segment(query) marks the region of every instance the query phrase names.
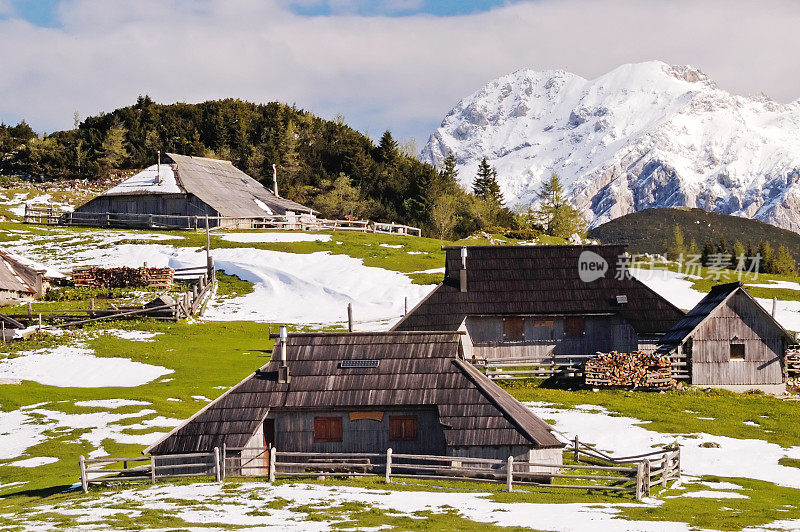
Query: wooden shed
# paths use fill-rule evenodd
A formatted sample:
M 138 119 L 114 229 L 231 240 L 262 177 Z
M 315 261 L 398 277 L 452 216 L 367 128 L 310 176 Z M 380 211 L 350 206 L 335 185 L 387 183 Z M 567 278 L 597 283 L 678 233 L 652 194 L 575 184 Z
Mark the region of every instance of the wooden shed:
M 394 330 L 467 330 L 472 340 L 475 354 L 486 359 L 521 358 L 535 360 L 558 355 L 593 355 L 599 351 L 655 351 L 661 337 L 685 314 L 644 284 L 620 269 L 625 255 L 625 246 L 592 245 L 588 246 L 496 246 L 446 247 L 445 280 L 426 298 L 395 325 Z M 587 279 L 580 272 L 587 257 L 605 271 L 597 271 L 596 279 Z
M 784 357 L 787 344 L 793 343 L 793 338 L 744 288 L 741 283 L 736 282 L 716 286 L 682 319 L 665 335 L 658 351 L 671 356 L 678 369 L 675 376 L 690 380 L 691 384 L 706 385 L 741 385 L 780 384 L 785 381 L 784 366 Z
M 461 336 L 458 332 L 393 332 L 389 333 L 290 334 L 284 342 L 276 341 L 271 362 L 252 374 L 143 452 L 156 455 L 209 451 L 224 444 L 229 449 L 276 446 L 279 451 L 296 452 L 385 453 L 388 447 L 399 453 L 505 459 L 511 457 L 561 465 L 563 444 L 551 433 L 551 427 L 465 361 Z
M 163 162 L 149 167 L 99 195 L 76 209 L 75 219 L 81 219 L 81 213 L 105 214 L 110 213 L 180 217 L 225 217 L 235 219 L 262 218 L 275 215 L 295 217 L 306 216 L 315 217 L 315 211 L 298 203 L 282 198 L 236 167 L 229 161 L 173 154 L 168 154 Z
M 49 285 L 44 278 L 44 272 L 22 263 L 0 249 L 0 306 L 9 305 L 41 298 Z

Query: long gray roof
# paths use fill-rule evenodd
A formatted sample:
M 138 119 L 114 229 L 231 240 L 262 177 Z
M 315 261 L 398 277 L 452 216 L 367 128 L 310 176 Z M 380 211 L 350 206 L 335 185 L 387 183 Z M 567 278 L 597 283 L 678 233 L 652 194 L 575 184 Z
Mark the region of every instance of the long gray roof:
M 0 249 L 0 290 L 36 294 L 36 283 L 39 273 L 33 268 L 23 264 Z
M 449 446 L 530 445 L 541 447 L 564 447 L 551 432 L 551 427 L 459 356 L 460 334 L 451 332 L 395 332 L 391 333 L 304 334 L 288 335 L 287 354 L 291 383 L 279 383 L 277 379 L 278 362 L 273 360 L 224 394 L 161 440 L 144 451 L 157 454 L 204 451 L 225 443 L 230 447 L 241 447 L 246 443 L 270 410 L 303 409 L 360 409 L 380 407 L 436 407 Z M 353 359 L 378 359 L 378 366 L 371 368 L 342 368 L 340 362 Z
M 256 180 L 237 168 L 230 161 L 168 153 L 168 159 L 161 164 L 162 183 L 157 182 L 155 166 L 148 168 L 106 191 L 100 196 L 127 196 L 192 194 L 216 210 L 220 216 L 240 218 L 264 217 L 270 215 L 263 207 L 268 207 L 273 214 L 283 215 L 288 211 L 298 213 L 315 213 L 313 209 L 276 195 Z
M 625 245 L 590 245 L 584 246 L 563 245 L 555 246 L 467 246 L 467 292 L 460 292 L 461 247 L 446 247 L 445 277 L 443 283 L 396 325 L 394 330 L 457 330 L 466 316 L 483 315 L 562 315 L 617 314 L 622 316 L 641 334 L 663 334 L 677 321 L 683 317 L 684 313 L 630 274 L 621 271 L 620 259 L 625 255 Z M 609 268 L 603 277 L 587 283 L 580 279 L 579 258 L 584 251 L 597 254 L 607 262 Z M 620 303 L 616 296 L 626 296 L 627 303 Z

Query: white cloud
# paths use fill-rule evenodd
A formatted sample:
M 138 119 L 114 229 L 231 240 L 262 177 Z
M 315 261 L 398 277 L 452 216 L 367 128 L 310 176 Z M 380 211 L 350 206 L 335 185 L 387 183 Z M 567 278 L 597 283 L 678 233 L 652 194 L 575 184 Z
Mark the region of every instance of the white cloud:
M 0 49 L 14 52 L 0 54 L 0 120 L 11 122 L 24 117 L 39 129 L 70 128 L 74 109 L 83 116 L 133 103 L 139 93 L 149 93 L 157 102 L 200 101 L 211 98 L 238 97 L 259 102 L 282 100 L 330 117 L 341 112 L 349 123 L 376 136 L 386 127 L 403 136 L 415 135 L 421 143 L 454 103 L 491 79 L 522 67 L 541 69 L 563 68 L 587 77 L 595 77 L 623 63 L 653 59 L 701 67 L 725 89 L 746 94 L 762 91 L 784 102 L 800 97 L 800 64 L 794 58 L 795 27 L 800 13 L 800 3 L 792 0 L 731 0 L 662 2 L 635 0 L 547 0 L 514 4 L 473 15 L 457 17 L 302 17 L 289 12 L 285 0 L 143 0 L 133 3 L 96 0 L 70 0 L 59 7 L 60 28 L 46 30 L 15 19 L 0 21 Z

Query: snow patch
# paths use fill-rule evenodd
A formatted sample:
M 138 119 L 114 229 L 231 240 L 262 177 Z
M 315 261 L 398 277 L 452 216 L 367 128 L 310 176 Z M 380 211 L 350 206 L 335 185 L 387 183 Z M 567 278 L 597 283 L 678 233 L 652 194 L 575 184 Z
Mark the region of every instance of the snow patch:
M 304 242 L 308 242 L 315 241 L 326 242 L 331 240 L 331 235 L 325 234 L 314 234 L 295 232 L 279 232 L 257 233 L 224 233 L 219 235 L 223 240 L 240 243 L 267 243 Z
M 59 458 L 51 457 L 33 457 L 27 459 L 19 460 L 12 462 L 6 465 L 12 466 L 29 468 L 33 467 L 37 467 L 57 462 Z

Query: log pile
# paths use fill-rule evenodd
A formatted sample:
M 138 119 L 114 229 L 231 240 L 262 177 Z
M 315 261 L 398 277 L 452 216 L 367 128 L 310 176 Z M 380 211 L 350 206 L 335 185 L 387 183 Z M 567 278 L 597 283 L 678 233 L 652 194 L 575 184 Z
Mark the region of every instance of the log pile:
M 585 363 L 585 383 L 589 386 L 631 386 L 636 388 L 655 389 L 668 389 L 674 387 L 676 382 L 672 377 L 671 359 L 667 356 L 660 356 L 641 352 L 621 353 L 615 351 L 610 353 L 602 353 Z
M 174 270 L 170 268 L 155 268 L 141 267 L 137 268 L 127 267 L 109 268 L 89 267 L 73 268 L 73 283 L 77 286 L 85 286 L 99 288 L 149 287 L 162 288 L 172 288 L 174 284 Z

